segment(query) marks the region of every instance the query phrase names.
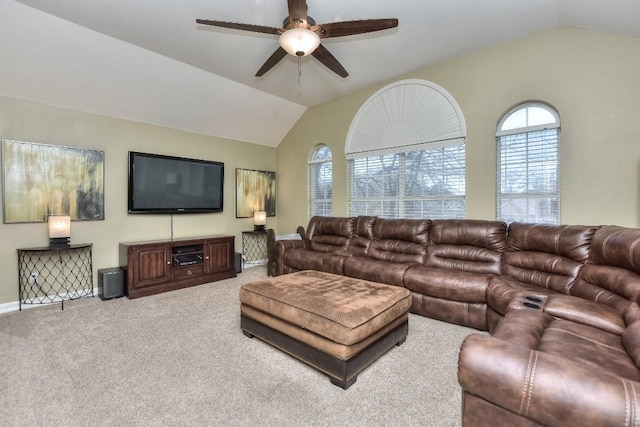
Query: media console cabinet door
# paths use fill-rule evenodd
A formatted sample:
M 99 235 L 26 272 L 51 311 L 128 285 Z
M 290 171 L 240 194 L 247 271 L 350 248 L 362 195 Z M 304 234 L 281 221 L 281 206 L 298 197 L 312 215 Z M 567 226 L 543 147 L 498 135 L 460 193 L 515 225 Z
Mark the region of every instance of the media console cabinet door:
M 220 238 L 222 239 L 209 240 L 206 242 L 205 269 L 205 274 L 210 274 L 220 272 L 225 272 L 231 270 L 235 271 L 234 250 L 233 240 L 228 238 Z
M 133 247 L 129 248 L 132 252 L 129 257 L 129 268 L 133 273 L 133 280 L 132 287 L 135 289 L 159 284 L 171 281 L 171 246 L 167 244 L 159 244 L 157 245 L 146 245 Z

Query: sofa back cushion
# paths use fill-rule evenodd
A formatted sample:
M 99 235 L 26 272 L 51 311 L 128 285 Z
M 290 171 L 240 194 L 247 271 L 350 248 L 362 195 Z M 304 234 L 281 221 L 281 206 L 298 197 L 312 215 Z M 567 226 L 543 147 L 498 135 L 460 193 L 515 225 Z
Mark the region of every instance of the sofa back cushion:
M 372 238 L 373 227 L 377 218 L 374 216 L 359 216 L 355 218 L 355 227 L 354 236 L 350 242 L 348 250 L 351 255 L 366 255 L 368 251 Z
M 314 251 L 327 253 L 346 248 L 349 244 L 353 236 L 355 227 L 355 218 L 351 217 L 325 217 L 315 216 L 310 219 L 306 237 L 310 249 Z
M 501 258 L 506 246 L 507 225 L 503 222 L 497 221 L 473 220 L 433 220 L 429 233 L 429 243 L 426 262 L 426 266 L 441 268 L 497 275 L 501 273 Z
M 425 259 L 427 250 L 428 233 L 430 224 L 430 220 L 398 219 L 386 219 L 378 218 L 375 222 L 372 231 L 372 239 L 367 254 L 370 258 L 387 261 L 403 263 L 423 263 Z
M 581 267 L 588 257 L 590 244 L 597 227 L 586 226 L 535 224 L 511 223 L 508 230 L 506 251 L 503 258 L 503 274 L 524 283 L 550 289 L 560 293 L 567 294 Z
M 603 226 L 595 234 L 592 241 L 590 255 L 586 264 L 581 270 L 574 284 L 571 288 L 570 294 L 609 305 L 625 315 L 625 319 L 628 325 L 640 318 L 640 312 L 637 308 L 637 304 L 640 303 L 640 230 L 615 226 Z

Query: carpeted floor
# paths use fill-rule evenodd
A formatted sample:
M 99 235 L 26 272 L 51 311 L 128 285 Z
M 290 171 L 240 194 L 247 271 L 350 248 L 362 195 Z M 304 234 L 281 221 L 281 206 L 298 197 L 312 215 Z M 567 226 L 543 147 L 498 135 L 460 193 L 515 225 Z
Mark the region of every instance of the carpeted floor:
M 264 266 L 246 269 L 237 278 L 133 300 L 122 298 L 104 302 L 96 297 L 67 302 L 63 312 L 58 304 L 0 315 L 0 425 L 5 426 L 178 426 L 182 425 L 275 426 L 460 426 L 461 393 L 456 378 L 458 351 L 463 338 L 475 330 L 410 314 L 408 341 L 386 354 L 360 374 L 356 383 L 346 391 L 331 384 L 328 378 L 304 364 L 258 340 L 245 337 L 240 330 L 238 291 L 242 284 L 267 277 Z

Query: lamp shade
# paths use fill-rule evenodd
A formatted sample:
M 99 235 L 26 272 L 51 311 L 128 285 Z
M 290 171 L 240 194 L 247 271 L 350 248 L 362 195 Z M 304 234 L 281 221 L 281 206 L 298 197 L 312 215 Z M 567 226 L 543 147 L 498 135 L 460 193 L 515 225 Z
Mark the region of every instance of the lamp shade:
M 263 226 L 266 225 L 266 212 L 262 211 L 255 211 L 254 214 L 254 225 L 259 225 Z
M 281 47 L 291 55 L 300 57 L 310 55 L 320 44 L 320 37 L 315 32 L 305 29 L 293 28 L 295 29 L 290 29 L 281 34 L 279 38 L 279 43 Z
M 262 211 L 254 211 L 254 231 L 258 231 L 261 232 L 265 231 L 266 219 L 266 212 Z
M 50 215 L 48 218 L 48 230 L 50 245 L 51 248 L 64 248 L 69 246 L 70 234 L 70 225 L 71 223 L 70 216 L 56 215 Z
M 49 238 L 70 238 L 70 216 L 56 216 L 48 216 L 48 228 Z

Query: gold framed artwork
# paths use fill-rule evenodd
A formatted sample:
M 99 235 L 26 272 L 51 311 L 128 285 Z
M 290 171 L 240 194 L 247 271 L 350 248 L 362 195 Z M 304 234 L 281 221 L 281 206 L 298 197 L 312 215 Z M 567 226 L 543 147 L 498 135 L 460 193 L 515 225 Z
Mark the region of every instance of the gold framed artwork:
M 69 215 L 72 220 L 104 220 L 104 152 L 100 151 L 30 142 L 2 140 L 3 190 L 4 223 L 45 222 L 49 215 Z
M 253 217 L 254 211 L 265 211 L 268 217 L 276 215 L 276 172 L 242 169 L 236 168 L 236 218 L 242 218 Z

